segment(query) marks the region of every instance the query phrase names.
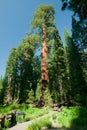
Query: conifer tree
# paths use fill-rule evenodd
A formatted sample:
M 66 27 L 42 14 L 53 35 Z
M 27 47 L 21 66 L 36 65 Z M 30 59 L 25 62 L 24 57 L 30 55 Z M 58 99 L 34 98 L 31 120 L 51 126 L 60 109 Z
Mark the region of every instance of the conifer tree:
M 68 9 L 72 11 L 73 11 L 72 18 L 72 36 L 74 43 L 74 44 L 78 45 L 78 49 L 80 49 L 81 57 L 83 64 L 81 64 L 82 66 L 82 68 L 84 72 L 84 76 L 87 77 L 87 8 L 86 10 L 87 6 L 87 2 L 86 0 L 82 0 L 78 1 L 79 0 L 75 1 L 77 0 L 72 1 L 74 0 L 61 0 L 63 4 L 62 6 L 62 10 Z M 85 79 L 86 83 L 87 83 L 86 77 Z
M 59 104 L 63 102 L 65 99 L 66 101 L 66 92 L 65 90 L 67 89 L 66 84 L 67 80 L 66 69 L 65 54 L 63 45 L 61 39 L 57 30 L 57 28 L 54 34 L 54 42 L 52 48 L 51 54 L 50 54 L 51 56 L 49 68 L 49 69 L 50 85 L 49 85 L 51 93 L 52 93 L 52 95 L 54 102 L 58 103 Z
M 19 84 L 19 97 L 20 103 L 21 103 L 27 100 L 29 91 L 32 89 L 34 90 L 36 89 L 31 87 L 33 86 L 34 87 L 36 86 L 34 85 L 33 84 L 34 81 L 35 83 L 34 78 L 35 80 L 34 76 L 34 72 L 32 71 L 36 71 L 34 69 L 34 57 L 35 49 L 37 45 L 36 44 L 38 38 L 34 35 L 31 35 L 27 36 L 27 37 L 23 39 L 22 43 L 19 45 L 17 50 L 18 56 L 18 68 Z
M 34 77 L 34 74 L 38 72 L 35 70 L 36 64 L 35 66 L 35 62 L 37 62 L 37 60 L 34 60 L 34 55 L 38 41 L 38 37 L 35 35 L 30 35 L 32 36 L 28 36 L 22 40 L 22 41 L 19 45 L 17 49 L 15 48 L 11 49 L 8 59 L 6 69 L 5 79 L 6 83 L 5 86 L 6 90 L 5 94 L 6 100 L 8 103 L 13 101 L 19 101 L 17 102 L 21 103 L 27 100 L 29 91 L 30 90 L 32 89 L 32 86 L 35 93 L 36 85 L 37 81 L 36 83 L 37 78 Z
M 7 87 L 6 92 L 7 90 L 6 95 L 6 102 L 11 103 L 9 102 L 13 102 L 11 101 L 17 98 L 17 92 L 16 92 L 18 88 L 16 87 L 18 87 L 17 83 L 18 85 L 18 81 L 17 72 L 18 71 L 17 64 L 17 52 L 16 48 L 12 48 L 9 55 L 7 63 L 5 76 L 7 80 Z
M 46 88 L 49 81 L 48 72 L 48 48 L 47 43 L 52 37 L 51 33 L 52 34 L 54 30 L 54 13 L 55 13 L 54 9 L 52 5 L 40 5 L 42 6 L 38 7 L 34 15 L 34 17 L 32 23 L 32 29 L 34 29 L 32 30 L 37 29 L 38 32 L 41 33 L 41 38 L 42 42 L 41 47 L 42 45 L 41 58 L 42 56 L 41 71 L 41 95 L 40 97 L 41 105 L 44 105 L 44 92 Z
M 78 102 L 84 104 L 84 100 L 83 100 L 85 96 L 86 96 L 85 91 L 87 91 L 85 84 L 85 82 L 83 72 L 81 63 L 82 63 L 81 59 L 81 55 L 79 49 L 78 51 L 78 46 L 75 45 L 73 40 L 70 36 L 67 30 L 65 30 L 65 39 L 67 46 L 66 48 L 68 61 L 69 67 L 69 71 L 70 85 L 71 89 L 70 87 L 71 93 L 70 91 L 71 98 L 74 102 Z

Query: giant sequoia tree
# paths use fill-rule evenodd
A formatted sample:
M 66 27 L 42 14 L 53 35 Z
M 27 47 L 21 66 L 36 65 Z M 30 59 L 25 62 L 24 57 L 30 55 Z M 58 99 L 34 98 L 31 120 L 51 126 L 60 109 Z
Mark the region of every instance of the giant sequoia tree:
M 50 5 L 42 5 L 38 8 L 37 9 L 34 15 L 34 17 L 32 23 L 32 27 L 33 29 L 37 29 L 40 34 L 41 32 L 42 46 L 41 44 L 42 48 L 41 55 L 42 56 L 41 71 L 41 93 L 40 100 L 43 104 L 44 102 L 44 91 L 46 88 L 49 81 L 48 72 L 48 48 L 47 43 L 51 38 L 50 36 L 54 29 L 53 30 L 54 26 L 54 12 L 55 14 L 54 8 Z
M 55 92 L 54 93 L 51 91 L 54 95 L 53 99 L 55 100 L 55 96 L 59 98 L 56 98 L 56 102 L 59 101 L 61 102 L 64 98 L 64 94 L 65 76 L 65 70 L 64 53 L 64 49 L 59 34 L 55 25 L 54 16 L 55 12 L 53 6 L 51 5 L 40 5 L 42 6 L 38 7 L 34 15 L 34 17 L 31 25 L 33 26 L 31 27 L 34 34 L 30 34 L 25 38 L 22 41 L 19 45 L 17 49 L 12 49 L 8 59 L 6 70 L 7 88 L 6 89 L 7 93 L 6 94 L 6 98 L 8 102 L 10 101 L 17 100 L 17 98 L 20 103 L 27 101 L 28 101 L 29 95 L 30 97 L 29 91 L 34 90 L 34 95 L 35 95 L 38 79 L 40 80 L 41 79 L 41 85 L 40 101 L 41 105 L 44 105 L 45 102 L 44 97 L 44 93 L 46 89 L 54 89 Z M 36 51 L 39 48 L 41 48 L 41 63 L 40 65 L 40 61 L 38 58 Z M 41 71 L 39 69 L 41 65 Z M 40 71 L 41 73 L 41 78 L 40 77 Z M 48 67 L 49 69 L 49 74 L 48 71 Z M 49 62 L 49 66 L 48 64 Z M 51 68 L 50 66 L 51 64 Z M 49 81 L 50 79 L 50 83 Z M 56 91 L 56 95 L 55 93 Z
M 78 99 L 79 102 L 85 101 L 81 98 L 84 94 L 84 100 L 86 96 L 85 89 L 86 91 L 85 83 L 83 75 L 81 55 L 81 50 L 74 44 L 78 43 L 77 36 L 75 39 L 75 32 L 73 29 L 73 38 L 69 37 L 69 36 L 66 30 L 65 33 L 65 38 L 66 44 L 65 51 L 62 42 L 57 29 L 55 25 L 54 17 L 55 11 L 52 5 L 41 5 L 41 6 L 37 8 L 36 12 L 34 14 L 33 20 L 31 24 L 31 34 L 24 38 L 17 48 L 13 48 L 10 53 L 7 64 L 4 84 L 6 89 L 6 93 L 5 96 L 8 102 L 11 101 L 15 101 L 13 100 L 19 101 L 19 103 L 25 102 L 30 103 L 34 101 L 34 98 L 36 94 L 40 95 L 40 97 L 36 99 L 40 100 L 39 105 L 50 104 L 51 104 L 53 100 L 55 102 L 59 105 L 66 103 L 68 103 L 72 98 L 75 102 Z M 39 82 L 41 82 L 41 86 L 39 88 L 38 86 Z M 76 24 L 74 20 L 73 24 L 74 28 Z M 40 49 L 41 54 L 37 51 Z M 5 90 L 3 88 L 2 95 L 4 95 L 3 91 Z M 40 90 L 40 92 L 36 92 L 36 90 Z

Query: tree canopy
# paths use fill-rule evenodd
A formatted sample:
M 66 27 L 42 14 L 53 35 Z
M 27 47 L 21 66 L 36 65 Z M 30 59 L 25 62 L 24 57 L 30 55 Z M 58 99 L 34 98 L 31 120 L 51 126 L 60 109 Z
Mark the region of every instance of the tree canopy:
M 26 103 L 33 104 L 41 106 L 46 105 L 52 105 L 52 103 L 55 103 L 60 106 L 63 105 L 86 105 L 87 99 L 87 78 L 86 80 L 87 72 L 87 41 L 86 39 L 87 23 L 86 19 L 87 15 L 86 13 L 81 13 L 86 9 L 85 0 L 82 2 L 83 1 L 62 0 L 63 4 L 63 5 L 62 9 L 69 8 L 67 9 L 73 10 L 74 13 L 72 17 L 72 35 L 71 37 L 67 30 L 68 29 L 64 29 L 64 35 L 65 39 L 64 44 L 59 34 L 59 32 L 56 26 L 55 17 L 55 10 L 53 6 L 51 5 L 40 5 L 36 10 L 33 16 L 33 18 L 31 22 L 31 26 L 28 34 L 27 35 L 21 42 L 17 48 L 12 48 L 9 53 L 9 56 L 7 61 L 5 74 L 3 78 L 0 78 L 0 103 L 5 103 L 9 104 L 14 102 L 21 103 L 25 102 Z

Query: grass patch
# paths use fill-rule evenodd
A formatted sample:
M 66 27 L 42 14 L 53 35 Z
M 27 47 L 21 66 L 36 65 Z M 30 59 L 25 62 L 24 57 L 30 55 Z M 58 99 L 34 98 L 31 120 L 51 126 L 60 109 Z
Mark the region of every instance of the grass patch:
M 41 128 L 46 127 L 47 128 L 51 128 L 52 126 L 51 127 L 51 122 L 49 121 L 49 117 L 42 119 L 38 121 L 34 122 L 30 125 L 29 126 L 27 129 L 28 130 L 41 130 Z
M 31 108 L 26 111 L 27 115 L 25 119 L 26 120 L 28 118 L 31 120 L 39 117 L 44 115 L 45 114 L 49 113 L 49 109 L 46 110 L 42 108 Z
M 83 130 L 87 130 L 87 107 L 77 107 L 79 106 L 75 107 L 77 106 L 73 107 L 67 108 L 65 106 L 60 114 L 61 115 L 58 119 L 58 123 L 62 125 L 62 126 L 70 129 L 71 130 L 81 130 L 79 129 L 83 128 Z
M 16 110 L 19 111 L 17 110 L 23 111 L 27 111 L 25 110 L 29 108 L 29 105 L 25 104 L 14 104 L 12 105 L 6 105 L 0 106 L 0 114 L 6 114 L 12 111 L 12 110 Z
M 0 106 L 0 115 L 5 114 L 5 115 L 9 113 L 13 110 L 16 110 L 18 112 L 25 112 L 25 118 L 23 118 L 23 115 L 21 115 L 17 116 L 17 122 L 21 122 L 19 123 L 31 120 L 39 117 L 45 114 L 49 113 L 50 109 L 46 109 L 46 110 L 43 108 L 33 108 L 27 104 L 12 104 L 14 105 L 11 105 L 7 106 L 9 105 Z M 6 122 L 6 124 L 9 124 L 7 122 Z M 7 126 L 9 125 L 7 125 L 5 125 Z

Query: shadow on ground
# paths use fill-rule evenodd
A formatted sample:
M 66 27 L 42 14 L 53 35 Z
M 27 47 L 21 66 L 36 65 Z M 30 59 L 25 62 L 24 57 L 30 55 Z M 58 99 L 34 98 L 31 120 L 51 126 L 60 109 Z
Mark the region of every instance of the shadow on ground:
M 64 129 L 67 130 L 87 130 L 87 106 L 83 107 L 78 107 L 78 117 L 72 120 L 70 128 Z
M 87 106 L 83 107 L 78 107 L 77 112 L 77 117 L 72 120 L 71 123 L 70 127 L 69 128 L 63 127 L 56 128 L 46 129 L 47 130 L 87 130 Z

